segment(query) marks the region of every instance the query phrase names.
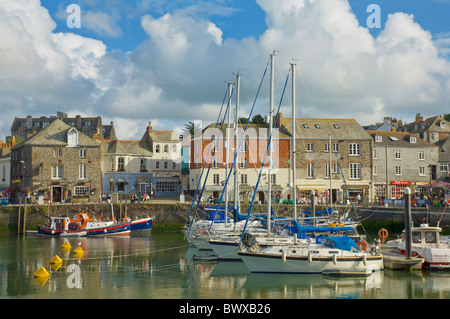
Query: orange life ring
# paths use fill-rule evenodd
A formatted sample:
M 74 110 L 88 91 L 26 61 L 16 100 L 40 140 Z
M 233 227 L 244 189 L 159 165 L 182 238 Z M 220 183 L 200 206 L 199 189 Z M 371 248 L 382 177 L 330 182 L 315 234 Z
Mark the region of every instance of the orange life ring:
M 385 239 L 388 237 L 388 231 L 385 229 L 383 228 L 379 230 L 378 235 L 380 238 L 384 240 Z
M 367 247 L 367 243 L 363 241 L 359 241 L 357 244 L 358 248 L 361 250 L 366 251 Z

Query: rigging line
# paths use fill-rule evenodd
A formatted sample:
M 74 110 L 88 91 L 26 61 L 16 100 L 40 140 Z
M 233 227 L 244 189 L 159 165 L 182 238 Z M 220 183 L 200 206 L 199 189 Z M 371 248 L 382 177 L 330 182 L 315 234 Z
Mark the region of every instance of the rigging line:
M 197 186 L 196 190 L 194 194 L 194 198 L 193 198 L 188 216 L 186 220 L 185 227 L 186 227 L 191 215 L 193 206 L 197 197 L 198 188 L 199 188 L 201 181 L 203 173 L 206 163 L 206 161 L 205 160 L 202 170 Z M 216 130 L 218 122 L 220 121 L 221 117 L 221 115 L 225 101 L 228 94 L 228 87 L 223 98 L 223 99 L 221 108 L 216 122 L 215 129 Z M 191 229 L 192 223 L 189 228 L 189 232 Z M 192 220 L 192 221 L 195 219 L 195 215 Z M 213 139 L 215 135 L 214 133 L 213 137 Z
M 214 214 L 214 217 L 212 222 L 210 225 L 209 230 L 210 230 L 214 222 L 215 217 L 218 212 L 220 205 L 222 202 L 224 193 L 235 164 L 236 163 L 236 159 L 238 155 L 246 132 L 251 118 L 251 115 L 253 111 L 263 83 L 268 68 L 270 63 L 270 58 L 269 58 L 267 63 L 260 83 L 249 115 L 247 121 L 247 122 L 238 146 L 235 153 L 234 159 L 231 166 L 230 171 L 225 181 L 225 184 L 221 194 L 217 208 Z M 227 211 L 226 213 L 225 211 L 225 219 L 226 217 Z
M 257 183 L 256 183 L 254 192 L 252 198 L 252 200 L 245 224 L 241 235 L 240 242 L 242 242 L 243 237 L 248 224 L 249 218 L 251 214 L 253 207 L 254 203 L 255 195 L 257 191 L 258 185 L 260 182 L 261 177 L 264 167 L 265 162 L 267 157 L 267 154 L 271 146 L 271 142 L 274 130 L 271 130 L 271 132 L 265 154 L 264 159 L 261 165 L 261 168 Z M 288 72 L 282 94 L 281 96 L 275 121 L 273 121 L 273 125 L 275 126 L 277 122 L 281 105 L 284 95 L 288 81 L 290 72 Z M 270 219 L 268 219 L 266 223 L 270 223 Z M 269 184 L 270 182 L 270 175 L 269 177 Z M 269 196 L 271 195 L 270 193 Z
M 207 180 L 212 164 L 212 156 L 211 159 L 209 163 L 209 165 L 206 176 L 205 177 L 200 195 L 198 196 L 197 205 L 194 213 L 194 217 L 193 220 L 194 220 L 198 210 L 202 196 L 206 186 Z M 227 105 L 225 113 L 223 118 L 221 122 L 221 125 L 219 131 L 221 134 L 223 127 L 224 123 L 228 112 L 230 111 L 231 103 L 230 103 L 232 95 L 234 89 L 234 87 L 230 93 L 229 99 L 229 103 Z M 211 146 L 213 143 L 211 142 L 208 149 L 207 158 L 204 162 L 203 171 L 202 169 L 202 174 L 203 176 L 204 167 L 206 166 L 207 160 L 211 151 Z M 193 224 L 192 222 L 189 229 L 190 232 Z M 216 125 L 214 133 L 216 132 L 217 126 L 217 122 Z M 199 184 L 201 181 L 202 175 L 201 177 L 200 175 Z M 194 200 L 195 202 L 195 197 Z
M 200 201 L 203 195 L 204 190 L 205 190 L 208 177 L 211 169 L 212 163 L 212 158 L 211 156 L 211 161 L 209 162 L 209 166 L 204 180 L 203 185 L 201 192 L 199 196 L 199 200 L 198 200 L 196 209 L 195 213 L 196 213 L 200 204 Z M 230 110 L 231 104 L 231 99 L 234 88 L 233 88 L 229 97 L 229 102 L 227 106 L 226 111 L 224 115 L 223 119 L 221 123 L 220 130 L 218 131 L 222 132 L 225 121 L 227 114 Z M 209 156 L 211 145 L 213 143 L 210 143 L 210 146 L 208 152 L 208 156 Z M 211 224 L 214 222 L 214 218 L 213 220 Z M 228 150 L 228 145 L 227 147 L 227 152 Z

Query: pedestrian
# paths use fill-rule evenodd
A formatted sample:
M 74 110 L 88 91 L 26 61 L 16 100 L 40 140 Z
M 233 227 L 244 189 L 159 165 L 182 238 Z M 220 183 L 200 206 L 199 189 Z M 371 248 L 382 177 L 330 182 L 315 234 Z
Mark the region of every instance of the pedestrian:
M 361 196 L 358 192 L 357 197 L 357 204 L 359 205 L 361 202 Z

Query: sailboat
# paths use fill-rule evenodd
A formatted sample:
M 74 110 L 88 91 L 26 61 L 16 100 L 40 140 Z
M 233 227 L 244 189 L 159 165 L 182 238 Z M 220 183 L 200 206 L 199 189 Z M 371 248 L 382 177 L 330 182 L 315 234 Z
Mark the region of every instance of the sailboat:
M 376 271 L 383 269 L 383 258 L 378 247 L 372 247 L 371 251 L 365 251 L 360 249 L 352 239 L 346 236 L 330 236 L 330 235 L 311 237 L 307 237 L 299 240 L 294 235 L 294 242 L 274 245 L 270 245 L 264 248 L 258 245 L 256 239 L 252 239 L 252 236 L 248 234 L 245 241 L 243 240 L 237 253 L 251 272 L 262 273 L 320 273 L 328 275 L 347 276 L 367 276 Z M 293 141 L 293 181 L 295 190 L 295 92 L 295 64 L 291 63 L 293 97 L 292 101 L 293 115 L 292 137 Z M 296 206 L 294 203 L 294 220 L 296 220 Z

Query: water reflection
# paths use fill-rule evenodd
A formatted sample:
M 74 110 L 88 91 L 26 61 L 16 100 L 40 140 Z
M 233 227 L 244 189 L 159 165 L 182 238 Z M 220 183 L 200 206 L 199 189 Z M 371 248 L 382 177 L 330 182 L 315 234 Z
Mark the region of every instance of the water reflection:
M 279 299 L 340 298 L 375 299 L 450 298 L 450 272 L 408 271 L 399 271 L 387 270 L 375 273 L 367 278 L 355 279 L 338 279 L 315 275 L 250 274 L 243 262 L 202 262 L 192 260 L 196 250 L 189 247 L 183 237 L 178 235 L 136 236 L 117 238 L 73 238 L 69 239 L 28 237 L 24 239 L 0 235 L 0 298 L 102 298 L 106 299 L 111 298 L 232 299 Z M 36 280 L 32 274 L 41 267 L 46 268 L 51 275 L 47 278 Z M 57 254 L 64 262 L 53 270 L 49 262 Z M 84 253 L 77 257 L 72 251 L 80 245 Z M 72 249 L 64 251 L 62 245 L 67 240 L 70 244 Z

